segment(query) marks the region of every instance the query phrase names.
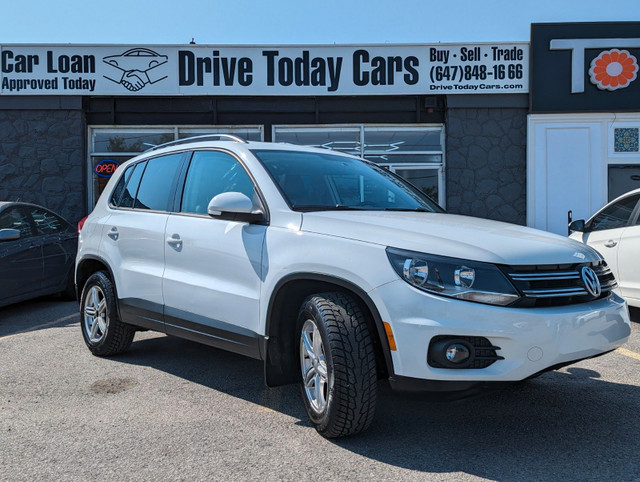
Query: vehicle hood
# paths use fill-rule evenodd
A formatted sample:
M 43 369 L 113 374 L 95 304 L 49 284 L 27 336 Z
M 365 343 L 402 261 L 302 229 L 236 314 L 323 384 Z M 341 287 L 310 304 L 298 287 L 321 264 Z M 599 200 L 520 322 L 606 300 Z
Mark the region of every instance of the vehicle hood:
M 516 265 L 564 264 L 597 261 L 602 257 L 590 247 L 571 239 L 536 229 L 485 219 L 443 213 L 348 211 L 324 211 L 304 213 L 301 227 L 302 231 L 350 239 L 392 247 L 438 255 L 499 264 Z

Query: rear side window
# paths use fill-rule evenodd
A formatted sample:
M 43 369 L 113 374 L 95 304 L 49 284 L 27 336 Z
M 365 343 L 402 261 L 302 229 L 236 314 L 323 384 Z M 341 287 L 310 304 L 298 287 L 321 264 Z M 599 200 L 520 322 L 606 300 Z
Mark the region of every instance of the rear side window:
M 31 209 L 31 215 L 34 221 L 38 234 L 43 235 L 60 233 L 68 230 L 69 226 L 67 223 L 57 216 L 49 212 L 38 209 Z
M 227 153 L 216 151 L 196 151 L 193 155 L 189 168 L 186 179 L 182 202 L 181 211 L 185 213 L 206 214 L 209 202 L 216 195 L 227 192 L 241 192 L 253 200 L 255 192 L 253 182 L 239 161 Z
M 136 166 L 129 166 L 121 177 L 113 191 L 110 202 L 111 205 L 115 206 L 119 206 L 120 201 L 126 185 L 132 174 Z
M 618 228 L 627 226 L 631 215 L 640 197 L 639 195 L 634 195 L 623 199 L 607 208 L 595 216 L 591 222 L 590 230 L 595 231 Z
M 142 176 L 135 200 L 134 208 L 164 211 L 168 210 L 170 200 L 172 196 L 171 189 L 175 180 L 183 153 L 154 158 L 149 160 Z
M 140 182 L 147 163 L 146 162 L 142 162 L 135 165 L 135 167 L 131 170 L 130 177 L 126 182 L 126 186 L 123 191 L 117 205 L 118 207 L 133 208 L 135 201 L 135 199 Z M 115 195 L 114 200 L 115 202 Z

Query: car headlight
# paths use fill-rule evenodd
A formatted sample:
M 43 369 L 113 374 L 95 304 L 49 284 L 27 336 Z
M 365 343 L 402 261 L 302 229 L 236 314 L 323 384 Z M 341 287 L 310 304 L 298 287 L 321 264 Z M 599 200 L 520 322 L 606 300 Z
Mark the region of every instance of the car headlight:
M 427 254 L 387 247 L 386 251 L 391 264 L 400 277 L 416 288 L 438 295 L 481 303 L 506 306 L 521 298 L 517 291 L 503 273 L 495 266 L 491 264 Z

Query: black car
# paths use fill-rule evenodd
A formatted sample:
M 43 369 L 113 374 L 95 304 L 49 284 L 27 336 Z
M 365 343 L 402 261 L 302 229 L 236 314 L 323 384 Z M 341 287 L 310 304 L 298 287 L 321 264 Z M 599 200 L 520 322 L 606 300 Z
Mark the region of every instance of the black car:
M 61 294 L 64 299 L 75 299 L 74 280 L 73 275 L 78 239 L 77 230 L 68 222 L 58 215 L 47 209 L 37 205 L 19 202 L 0 202 L 0 307 L 28 299 L 51 294 Z

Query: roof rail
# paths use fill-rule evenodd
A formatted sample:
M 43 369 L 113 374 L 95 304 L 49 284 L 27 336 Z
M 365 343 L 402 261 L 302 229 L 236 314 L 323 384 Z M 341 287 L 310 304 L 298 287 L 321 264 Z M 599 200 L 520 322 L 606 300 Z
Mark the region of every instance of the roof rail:
M 249 143 L 244 139 L 235 135 L 225 134 L 205 134 L 207 135 L 202 135 L 185 138 L 172 141 L 168 142 L 158 145 L 152 147 L 144 151 L 145 152 L 153 151 L 162 148 L 174 145 L 185 143 L 193 142 L 197 140 L 203 140 L 207 139 L 230 140 L 235 142 L 244 143 Z

